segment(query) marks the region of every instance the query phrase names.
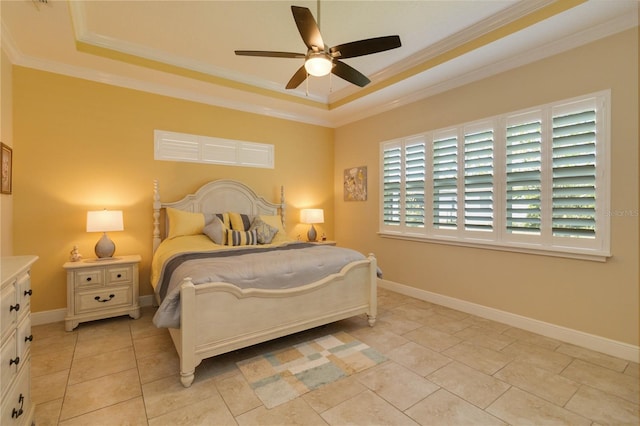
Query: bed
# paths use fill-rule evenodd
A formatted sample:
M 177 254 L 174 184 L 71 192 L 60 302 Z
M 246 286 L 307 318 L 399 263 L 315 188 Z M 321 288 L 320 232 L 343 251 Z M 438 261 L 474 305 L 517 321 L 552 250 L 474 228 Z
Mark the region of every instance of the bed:
M 350 249 L 292 241 L 286 236 L 284 190 L 280 190 L 280 203 L 269 202 L 242 183 L 231 180 L 217 180 L 205 184 L 194 193 L 174 202 L 161 201 L 159 184 L 154 180 L 153 209 L 153 253 L 151 281 L 159 308 L 154 317 L 155 326 L 167 327 L 179 355 L 181 383 L 187 388 L 193 383 L 196 368 L 204 359 L 283 336 L 365 313 L 370 326 L 374 325 L 377 312 L 377 265 L 374 255 L 365 256 Z M 238 226 L 239 220 L 259 226 L 258 230 L 245 231 L 239 245 L 233 245 L 231 235 L 238 236 L 232 225 Z M 314 264 L 304 271 L 296 271 L 297 265 L 308 262 L 310 258 L 321 259 L 320 266 Z M 252 270 L 240 273 L 240 279 L 225 275 L 227 270 L 237 273 L 239 264 L 246 265 Z M 277 269 L 288 255 L 295 259 L 284 273 Z M 270 230 L 261 244 L 248 244 L 249 239 L 259 237 L 265 229 Z M 220 223 L 225 234 L 220 242 Z

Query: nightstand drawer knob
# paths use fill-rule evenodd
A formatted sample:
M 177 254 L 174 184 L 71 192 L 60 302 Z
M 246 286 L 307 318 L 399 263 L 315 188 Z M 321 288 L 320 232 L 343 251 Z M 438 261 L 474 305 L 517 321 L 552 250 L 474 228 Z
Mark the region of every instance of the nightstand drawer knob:
M 25 336 L 25 342 L 28 342 L 33 341 L 33 335 L 28 335 L 30 336 Z
M 117 273 L 117 278 L 121 278 L 122 276 L 123 275 L 119 273 L 118 275 Z
M 19 303 L 15 305 L 10 305 L 10 310 L 9 310 L 10 312 L 14 310 L 16 311 L 16 312 L 20 310 L 20 305 Z
M 99 302 L 104 303 L 109 301 L 115 297 L 115 294 L 110 294 L 108 299 L 101 299 L 100 296 L 96 296 L 94 299 Z
M 19 356 L 14 359 L 10 359 L 9 362 L 10 367 L 13 363 L 14 364 L 18 365 L 20 361 L 20 357 Z
M 31 296 L 32 295 L 32 291 L 30 288 L 29 290 L 25 290 L 24 292 L 24 296 L 28 296 L 27 295 Z
M 86 280 L 88 282 L 89 282 L 93 279 L 91 277 L 87 277 Z

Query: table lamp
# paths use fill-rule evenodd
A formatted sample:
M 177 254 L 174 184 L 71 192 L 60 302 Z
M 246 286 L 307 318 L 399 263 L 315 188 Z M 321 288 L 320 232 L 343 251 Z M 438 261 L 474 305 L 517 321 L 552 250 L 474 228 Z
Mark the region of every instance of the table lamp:
M 300 213 L 301 217 L 301 222 L 307 224 L 312 224 L 307 234 L 308 241 L 316 241 L 317 234 L 313 224 L 320 223 L 324 223 L 324 214 L 323 209 L 302 209 Z
M 95 245 L 95 252 L 98 259 L 111 259 L 115 251 L 115 244 L 107 235 L 107 231 L 124 231 L 122 211 L 116 210 L 110 210 L 112 211 L 106 210 L 94 211 L 88 211 L 87 213 L 86 232 L 103 232 L 102 236 Z

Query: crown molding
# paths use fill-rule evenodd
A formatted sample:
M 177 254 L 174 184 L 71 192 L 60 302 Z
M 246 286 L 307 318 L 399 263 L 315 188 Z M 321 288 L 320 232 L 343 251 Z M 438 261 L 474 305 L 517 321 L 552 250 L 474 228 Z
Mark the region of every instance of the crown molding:
M 97 54 L 101 51 L 116 52 L 127 56 L 146 59 L 151 63 L 166 64 L 175 67 L 179 76 L 182 69 L 185 74 L 193 72 L 218 79 L 218 84 L 230 86 L 233 82 L 245 85 L 249 88 L 256 88 L 279 94 L 286 97 L 297 98 L 306 102 L 311 101 L 326 105 L 328 100 L 326 96 L 320 96 L 316 94 L 306 94 L 284 89 L 280 84 L 244 74 L 234 72 L 202 62 L 178 56 L 125 41 L 95 33 L 88 29 L 86 10 L 84 2 L 72 1 L 68 4 L 76 42 L 80 46 L 85 45 L 92 46 L 99 49 L 89 49 L 91 53 Z
M 192 90 L 182 89 L 168 85 L 149 82 L 94 70 L 36 58 L 25 55 L 17 48 L 6 26 L 0 20 L 1 40 L 2 48 L 12 64 L 73 77 L 195 102 L 288 120 L 326 127 L 338 127 L 418 101 L 434 95 L 562 52 L 629 29 L 638 25 L 638 14 L 626 14 L 585 30 L 501 61 L 417 90 L 407 90 L 405 94 L 376 102 L 359 99 L 351 103 L 328 112 L 312 108 L 305 108 L 298 105 L 292 105 L 288 107 L 274 106 L 274 102 L 266 102 L 263 106 L 259 102 L 265 100 L 256 95 L 256 101 L 232 101 L 225 97 L 208 95 Z M 347 110 L 361 101 L 365 106 L 352 113 Z M 384 97 L 384 93 L 380 93 L 380 98 Z M 407 85 L 412 84 L 409 78 Z
M 434 43 L 427 48 L 412 54 L 409 58 L 385 68 L 369 76 L 372 83 L 381 82 L 396 75 L 409 70 L 457 48 L 510 23 L 527 16 L 536 11 L 553 4 L 556 0 L 535 0 L 527 2 L 519 2 L 460 31 L 444 39 Z M 332 93 L 329 97 L 329 103 L 334 103 L 348 96 L 354 95 L 359 89 L 355 87 L 348 87 L 338 92 Z
M 367 108 L 361 108 L 359 112 L 351 114 L 340 114 L 340 108 L 334 110 L 336 117 L 332 122 L 335 128 L 343 125 L 398 108 L 485 78 L 561 53 L 638 26 L 638 14 L 629 14 L 619 16 L 611 20 L 536 48 L 522 52 L 505 60 L 494 63 L 446 80 L 424 87 L 419 90 L 410 91 L 406 94 Z

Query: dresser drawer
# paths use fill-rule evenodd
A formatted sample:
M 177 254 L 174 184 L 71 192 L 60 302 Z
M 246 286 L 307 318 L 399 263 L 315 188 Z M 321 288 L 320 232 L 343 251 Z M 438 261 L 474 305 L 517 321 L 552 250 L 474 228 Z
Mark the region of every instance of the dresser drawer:
M 84 291 L 76 293 L 75 308 L 76 306 L 76 314 L 98 311 L 102 309 L 110 309 L 115 307 L 128 306 L 132 305 L 132 287 L 114 287 L 112 288 L 105 288 L 93 291 Z
M 26 313 L 29 309 L 32 292 L 31 288 L 31 284 L 30 273 L 26 272 L 18 278 L 16 284 L 17 298 L 21 306 L 21 312 Z
M 16 289 L 14 284 L 10 283 L 9 285 L 2 287 L 0 298 L 0 310 L 1 308 L 0 317 L 0 323 L 1 325 L 0 336 L 4 342 L 5 338 L 17 324 L 17 320 L 19 305 L 17 304 Z
M 116 284 L 130 283 L 132 281 L 133 273 L 133 266 L 128 266 L 126 267 L 111 267 L 106 270 L 107 285 Z
M 0 370 L 0 375 L 1 393 L 4 394 L 12 381 L 18 370 L 18 366 L 21 361 L 16 355 L 16 337 L 17 333 L 14 331 L 6 341 L 5 340 L 0 348 L 0 359 L 2 364 Z
M 2 405 L 0 411 L 0 425 L 5 426 L 30 426 L 33 414 L 33 408 L 30 391 L 30 367 L 27 359 L 24 367 L 20 371 L 14 386 L 10 389 L 8 393 L 2 400 Z
M 31 342 L 33 341 L 33 336 L 31 332 L 31 318 L 29 314 L 20 321 L 18 326 L 17 333 L 17 352 L 18 356 L 22 359 L 26 358 L 29 350 L 31 346 Z
M 104 285 L 104 268 L 97 268 L 95 269 L 83 270 L 75 272 L 75 281 L 76 287 L 80 289 L 90 287 L 100 286 Z

